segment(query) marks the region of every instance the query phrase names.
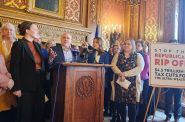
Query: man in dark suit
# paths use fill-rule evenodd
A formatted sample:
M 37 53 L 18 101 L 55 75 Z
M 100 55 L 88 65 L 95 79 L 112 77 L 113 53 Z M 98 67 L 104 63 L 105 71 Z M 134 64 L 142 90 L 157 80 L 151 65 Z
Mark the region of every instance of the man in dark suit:
M 52 70 L 58 67 L 59 64 L 63 62 L 69 62 L 78 61 L 79 57 L 78 54 L 79 56 L 78 52 L 74 51 L 76 50 L 71 49 L 71 45 L 72 37 L 69 33 L 64 33 L 63 35 L 62 33 L 61 40 L 61 44 L 57 44 L 57 45 L 51 48 L 50 47 L 49 54 L 49 61 L 50 69 L 52 69 Z
M 79 56 L 79 52 L 75 51 L 76 50 L 71 49 L 71 42 L 72 37 L 69 33 L 65 33 L 61 35 L 61 44 L 55 44 L 57 45 L 51 48 L 50 47 L 49 54 L 49 67 L 51 74 L 51 81 L 52 85 L 51 92 L 52 90 L 51 101 L 51 108 L 52 118 L 51 118 L 53 121 L 53 117 L 55 114 L 59 114 L 56 112 L 55 105 L 56 104 L 60 104 L 62 103 L 58 103 L 57 100 L 60 95 L 58 94 L 62 94 L 63 95 L 65 93 L 58 93 L 57 90 L 61 84 L 61 80 L 59 74 L 60 76 L 60 72 L 62 72 L 64 68 L 62 65 L 62 63 L 67 62 L 73 62 L 78 60 Z

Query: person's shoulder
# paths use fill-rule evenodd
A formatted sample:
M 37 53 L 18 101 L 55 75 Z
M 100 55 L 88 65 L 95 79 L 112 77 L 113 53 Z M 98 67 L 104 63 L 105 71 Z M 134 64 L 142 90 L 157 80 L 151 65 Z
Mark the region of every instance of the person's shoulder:
M 12 44 L 22 44 L 23 42 L 23 40 L 21 39 L 19 39 Z
M 56 45 L 51 48 L 60 48 L 61 46 L 62 45 L 57 43 Z
M 56 46 L 50 47 L 54 50 L 56 50 L 56 49 L 61 47 L 61 45 L 59 44 L 54 45 Z
M 132 54 L 139 56 L 140 57 L 141 56 L 142 58 L 142 54 L 137 52 L 135 52 Z
M 110 56 L 108 52 L 106 51 L 105 51 L 101 54 L 104 58 L 105 57 L 109 58 Z
M 19 40 L 13 42 L 13 48 L 18 47 L 19 48 L 23 46 L 23 41 L 25 40 L 21 39 L 17 39 Z
M 149 53 L 144 53 L 144 57 L 149 57 Z
M 107 51 L 103 50 L 101 52 L 102 55 L 106 55 L 107 53 Z

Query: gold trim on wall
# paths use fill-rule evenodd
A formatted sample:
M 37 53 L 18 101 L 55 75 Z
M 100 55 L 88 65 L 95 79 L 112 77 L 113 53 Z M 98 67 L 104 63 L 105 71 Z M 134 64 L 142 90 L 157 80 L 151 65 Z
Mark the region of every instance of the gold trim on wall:
M 97 1 L 95 0 L 90 0 L 90 4 L 89 2 L 90 6 L 90 15 L 91 23 L 96 23 L 97 17 Z
M 8 7 L 15 8 L 23 10 L 26 8 L 26 0 L 5 0 L 0 2 L 4 3 L 2 4 Z
M 53 39 L 58 42 L 59 42 L 60 38 L 60 35 L 65 32 L 71 33 L 73 38 L 72 39 L 72 43 L 76 45 L 80 45 L 82 41 L 87 40 L 88 40 L 89 35 L 93 33 L 95 29 L 88 25 L 91 20 L 87 17 L 89 17 L 89 13 L 88 1 L 84 0 L 81 0 L 80 11 L 80 15 L 79 22 L 68 20 L 65 19 L 64 11 L 65 9 L 65 3 L 63 3 L 67 0 L 59 0 L 60 2 L 63 1 L 61 6 L 62 14 L 53 15 L 55 16 L 49 14 L 50 10 L 55 10 L 51 8 L 49 11 L 40 9 L 42 6 L 40 8 L 40 4 L 38 5 L 39 4 L 35 5 L 38 7 L 39 11 L 34 11 L 38 9 L 32 4 L 37 0 L 26 0 L 27 9 L 25 10 L 16 9 L 8 7 L 4 5 L 3 5 L 0 0 L 0 22 L 4 23 L 9 22 L 13 23 L 16 27 L 20 23 L 24 21 L 31 21 L 38 25 L 43 40 L 46 41 L 49 39 Z M 48 9 L 50 8 L 44 7 L 42 7 Z
M 36 7 L 36 0 L 28 0 L 27 10 L 28 12 L 37 14 L 42 15 L 54 17 L 58 18 L 62 18 L 63 20 L 64 16 L 64 0 L 58 0 L 59 4 L 58 5 L 58 11 L 57 12 L 50 10 L 40 8 Z
M 17 27 L 18 24 L 24 21 L 31 21 L 37 24 L 39 28 L 43 41 L 48 41 L 46 40 L 52 39 L 58 42 L 60 42 L 60 35 L 65 32 L 67 32 L 71 34 L 72 36 L 72 43 L 75 45 L 80 45 L 82 41 L 84 41 L 89 34 L 92 33 L 93 30 L 82 26 L 81 24 L 78 24 L 70 22 L 63 21 L 60 19 L 50 18 L 45 16 L 41 16 L 36 14 L 26 13 L 9 9 L 1 8 L 0 9 L 0 22 L 4 23 L 8 22 L 12 23 Z
M 40 31 L 40 33 L 42 40 L 43 41 L 45 42 L 49 40 L 53 40 L 59 43 L 60 43 L 60 35 L 61 37 L 62 33 L 67 32 L 71 34 L 72 36 L 72 44 L 77 45 L 81 45 L 81 44 L 89 34 L 88 32 L 75 30 L 71 29 L 64 28 L 60 27 L 53 26 L 40 23 L 34 22 L 38 27 Z M 15 28 L 17 28 L 18 24 L 22 22 L 23 22 L 23 20 L 10 18 L 6 17 L 2 17 L 0 14 L 0 22 L 4 23 L 9 22 L 15 25 Z M 19 37 L 18 33 L 17 31 L 17 36 Z
M 30 21 L 43 24 L 47 25 L 54 26 L 62 28 L 69 29 L 77 31 L 82 32 L 92 33 L 93 30 L 89 28 L 84 27 L 82 24 L 69 22 L 67 21 L 63 21 L 60 19 L 50 18 L 45 16 L 41 16 L 29 13 L 25 13 L 18 11 L 16 11 L 9 9 L 0 8 L 0 16 L 9 18 L 22 20 L 26 21 Z

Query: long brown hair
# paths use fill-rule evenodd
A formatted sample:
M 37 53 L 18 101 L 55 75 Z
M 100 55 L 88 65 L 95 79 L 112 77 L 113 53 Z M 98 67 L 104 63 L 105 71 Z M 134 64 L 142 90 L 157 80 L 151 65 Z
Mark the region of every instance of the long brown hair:
M 97 41 L 97 42 L 99 45 L 99 49 L 96 51 L 98 51 L 98 55 L 100 55 L 104 53 L 103 45 L 103 41 L 102 38 L 98 37 L 95 37 L 93 41 Z

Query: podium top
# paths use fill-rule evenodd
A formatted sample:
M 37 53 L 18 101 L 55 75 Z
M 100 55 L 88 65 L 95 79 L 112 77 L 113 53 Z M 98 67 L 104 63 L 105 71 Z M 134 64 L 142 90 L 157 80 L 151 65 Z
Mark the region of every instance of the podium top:
M 82 63 L 70 62 L 66 62 L 61 64 L 64 66 L 75 66 L 88 67 L 112 67 L 112 65 L 108 64 L 96 64 L 86 63 Z

